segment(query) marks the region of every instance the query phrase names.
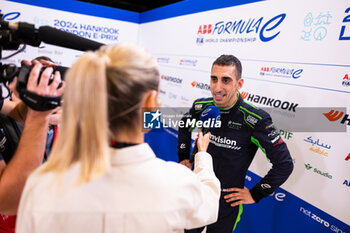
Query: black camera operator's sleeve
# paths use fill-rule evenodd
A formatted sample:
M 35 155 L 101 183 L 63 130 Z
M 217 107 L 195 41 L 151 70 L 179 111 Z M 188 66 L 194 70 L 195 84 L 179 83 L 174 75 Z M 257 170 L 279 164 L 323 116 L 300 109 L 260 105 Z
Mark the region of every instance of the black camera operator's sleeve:
M 0 99 L 0 111 L 2 109 L 4 101 L 3 99 Z
M 0 127 L 0 161 L 5 160 L 6 154 L 5 156 L 6 150 L 7 139 L 3 132 L 4 132 L 2 127 Z
M 4 130 L 0 128 L 0 161 L 4 160 L 4 157 L 2 153 L 5 151 L 5 146 L 6 138 L 2 130 Z M 1 102 L 3 102 L 2 100 Z
M 3 99 L 0 99 L 0 111 L 2 109 L 4 101 Z M 4 160 L 4 159 L 1 153 L 0 154 L 0 161 Z M 3 133 L 0 134 L 1 136 L 2 134 Z M 2 140 L 2 137 L 1 138 Z

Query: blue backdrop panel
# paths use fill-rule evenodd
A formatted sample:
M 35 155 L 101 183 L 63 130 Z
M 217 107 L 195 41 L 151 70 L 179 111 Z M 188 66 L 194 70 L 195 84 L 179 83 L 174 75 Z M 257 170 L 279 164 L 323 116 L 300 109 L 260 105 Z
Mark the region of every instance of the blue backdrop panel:
M 339 233 L 350 232 L 350 226 L 338 220 L 330 215 L 281 188 L 278 188 L 272 196 L 262 199 L 258 204 L 244 205 L 241 220 L 237 226 L 235 232 L 240 233 L 268 232 L 294 233 L 298 232 L 302 233 L 307 232 L 315 232 L 319 233 L 324 232 L 335 232 Z M 248 171 L 247 176 L 249 180 L 246 179 L 245 186 L 250 189 L 262 178 L 251 172 Z M 257 213 L 261 213 L 258 217 Z
M 145 142 L 147 142 L 151 147 L 157 156 L 157 157 L 167 161 L 171 161 L 178 162 L 177 149 L 177 133 L 178 132 L 173 129 L 170 128 L 165 130 L 163 129 L 158 129 L 156 130 L 154 129 L 149 132 L 145 134 Z

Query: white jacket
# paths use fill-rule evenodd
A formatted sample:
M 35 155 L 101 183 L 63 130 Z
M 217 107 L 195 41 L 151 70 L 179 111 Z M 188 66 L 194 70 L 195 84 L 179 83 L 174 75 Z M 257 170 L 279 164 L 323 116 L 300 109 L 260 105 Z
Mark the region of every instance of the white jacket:
M 207 225 L 216 221 L 218 212 L 220 192 L 220 184 L 213 171 L 211 156 L 205 152 L 196 153 L 196 166 L 194 172 L 182 165 L 172 162 L 167 162 L 157 158 L 147 143 L 134 146 L 112 150 L 112 170 L 96 180 L 77 187 L 76 182 L 79 171 L 79 164 L 75 165 L 65 173 L 60 186 L 57 182 L 53 182 L 56 177 L 51 173 L 40 174 L 36 172 L 29 177 L 21 198 L 17 221 L 16 233 L 124 233 L 150 233 L 183 232 L 185 228 L 189 229 Z

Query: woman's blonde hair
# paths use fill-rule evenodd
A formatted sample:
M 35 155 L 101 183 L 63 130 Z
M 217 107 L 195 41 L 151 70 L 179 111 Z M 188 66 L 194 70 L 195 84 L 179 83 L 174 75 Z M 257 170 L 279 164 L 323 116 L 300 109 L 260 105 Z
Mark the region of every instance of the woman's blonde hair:
M 145 94 L 151 90 L 158 90 L 159 82 L 159 72 L 158 67 L 153 57 L 141 47 L 128 43 L 121 43 L 117 45 L 104 46 L 96 52 L 88 52 L 81 56 L 65 76 L 66 85 L 64 93 L 62 119 L 60 129 L 48 162 L 42 167 L 41 172 L 53 172 L 62 173 L 70 168 L 76 162 L 80 163 L 80 170 L 79 183 L 85 183 L 105 173 L 110 168 L 109 142 L 119 129 L 135 129 L 135 122 L 139 120 L 141 103 Z

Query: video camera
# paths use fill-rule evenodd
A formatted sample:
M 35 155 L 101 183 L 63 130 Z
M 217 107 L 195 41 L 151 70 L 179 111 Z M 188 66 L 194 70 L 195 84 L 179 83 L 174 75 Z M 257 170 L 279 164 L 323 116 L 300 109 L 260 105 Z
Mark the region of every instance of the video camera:
M 42 26 L 36 29 L 34 25 L 24 22 L 12 23 L 3 20 L 3 15 L 0 13 L 0 59 L 7 59 L 23 51 L 26 45 L 30 45 L 36 47 L 40 46 L 41 42 L 72 49 L 83 51 L 96 50 L 104 44 L 83 38 L 73 34 L 48 26 Z M 8 89 L 8 84 L 17 76 L 18 78 L 17 89 L 23 102 L 31 108 L 35 110 L 44 111 L 53 109 L 60 105 L 61 101 L 61 97 L 55 97 L 41 96 L 29 91 L 26 89 L 27 83 L 32 66 L 26 66 L 18 67 L 13 64 L 2 64 L 0 61 L 0 83 L 2 83 L 4 87 Z M 62 79 L 65 73 L 68 69 L 67 67 L 59 66 L 53 66 L 54 73 L 57 69 L 61 74 Z M 20 49 L 13 54 L 5 58 L 2 58 L 2 50 L 16 50 Z M 8 96 L 2 96 L 1 94 L 0 98 L 7 98 Z M 45 68 L 43 68 L 40 73 L 39 79 L 41 74 Z M 19 48 L 22 43 L 23 47 L 19 49 Z
M 31 66 L 24 66 L 18 67 L 13 64 L 6 64 L 2 65 L 0 62 L 0 81 L 7 90 L 8 88 L 8 84 L 12 82 L 15 77 L 17 77 L 17 86 L 16 88 L 23 102 L 30 107 L 35 110 L 40 111 L 44 111 L 53 109 L 59 105 L 60 107 L 61 97 L 55 97 L 41 96 L 27 90 L 26 88 L 29 76 L 30 73 L 33 67 Z M 57 71 L 61 73 L 62 80 L 65 74 L 69 67 L 58 66 L 53 66 L 53 74 Z M 8 90 L 8 95 L 6 96 L 1 95 L 1 98 L 6 98 L 10 96 L 10 91 Z M 40 72 L 39 79 L 40 81 L 41 74 L 45 69 L 47 67 L 43 67 Z M 49 85 L 54 77 L 52 75 L 49 81 Z

